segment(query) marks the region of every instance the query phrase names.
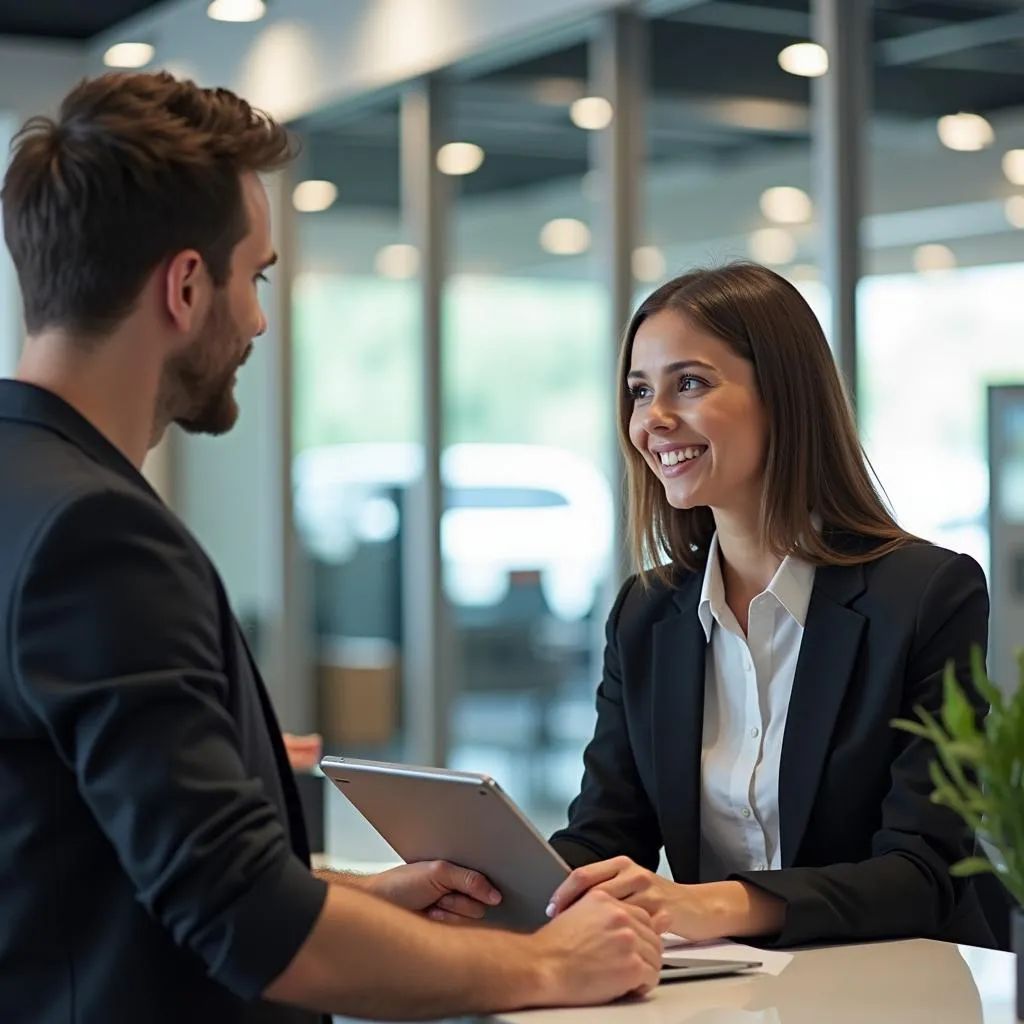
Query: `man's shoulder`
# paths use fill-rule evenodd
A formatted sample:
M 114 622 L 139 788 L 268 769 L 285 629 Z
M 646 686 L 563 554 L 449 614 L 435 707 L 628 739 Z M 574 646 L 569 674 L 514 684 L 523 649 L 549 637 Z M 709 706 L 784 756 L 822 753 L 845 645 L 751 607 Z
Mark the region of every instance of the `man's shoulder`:
M 129 546 L 157 542 L 167 551 L 177 550 L 201 565 L 204 572 L 211 568 L 197 541 L 171 510 L 140 481 L 134 482 L 52 432 L 27 425 L 0 423 L 0 464 L 17 467 L 17 471 L 4 474 L 0 482 L 0 580 L 9 588 L 27 565 L 42 555 L 58 558 L 73 557 L 97 545 Z

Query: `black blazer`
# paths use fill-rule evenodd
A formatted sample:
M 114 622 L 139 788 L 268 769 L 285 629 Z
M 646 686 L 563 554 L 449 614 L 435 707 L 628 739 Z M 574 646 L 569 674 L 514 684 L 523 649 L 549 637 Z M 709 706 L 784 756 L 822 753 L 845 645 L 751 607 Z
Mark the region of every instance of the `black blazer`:
M 919 936 L 990 945 L 993 940 L 970 887 L 950 876 L 949 866 L 971 851 L 971 839 L 957 816 L 929 801 L 931 745 L 890 727 L 894 717 L 913 717 L 916 704 L 936 711 L 942 700 L 942 672 L 947 659 L 956 659 L 960 681 L 969 680 L 968 658 L 972 643 L 986 645 L 989 602 L 983 572 L 971 558 L 919 542 L 861 566 L 817 568 L 789 706 L 780 767 L 781 870 L 734 875 L 786 901 L 785 928 L 763 944 L 787 945 Z M 597 696 L 598 719 L 595 734 L 585 753 L 582 792 L 570 807 L 568 826 L 551 840 L 572 867 L 622 854 L 655 871 L 663 846 L 674 878 L 681 883 L 698 882 L 700 846 L 700 780 L 706 640 L 697 615 L 702 575 L 683 572 L 676 590 L 656 583 L 647 591 L 634 577 L 624 586 L 609 617 L 603 678 Z
M 196 542 L 123 456 L 71 408 L 47 391 L 0 380 L 0 838 L 0 1019 L 37 1024 L 139 1024 L 310 1022 L 319 1016 L 257 1000 L 259 993 L 284 968 L 307 936 L 323 904 L 326 886 L 312 877 L 298 797 L 273 711 L 215 570 Z

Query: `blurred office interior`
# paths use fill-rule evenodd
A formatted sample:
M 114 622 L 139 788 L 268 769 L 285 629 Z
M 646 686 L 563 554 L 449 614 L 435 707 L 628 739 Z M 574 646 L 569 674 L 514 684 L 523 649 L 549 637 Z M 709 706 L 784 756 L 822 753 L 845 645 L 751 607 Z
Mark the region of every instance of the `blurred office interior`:
M 166 69 L 210 85 L 228 85 L 291 125 L 303 142 L 298 165 L 270 181 L 280 261 L 264 294 L 270 327 L 238 383 L 242 420 L 227 438 L 168 437 L 146 470 L 215 558 L 254 645 L 285 729 L 323 732 L 328 752 L 483 770 L 496 777 L 544 832 L 559 826 L 577 787 L 601 668 L 604 617 L 625 571 L 612 371 L 619 335 L 633 304 L 660 282 L 691 267 L 748 256 L 793 279 L 821 318 L 856 402 L 865 449 L 899 519 L 910 531 L 978 558 L 993 590 L 993 673 L 1009 688 L 1012 648 L 1024 632 L 1024 478 L 1024 12 L 1016 0 L 386 0 L 54 0 L 44 5 L 0 0 L 0 144 L 31 114 L 50 112 L 72 83 L 109 65 Z M 328 794 L 326 850 L 355 864 L 388 858 L 380 841 Z M 21 331 L 15 283 L 4 252 L 0 267 L 0 373 L 13 369 Z

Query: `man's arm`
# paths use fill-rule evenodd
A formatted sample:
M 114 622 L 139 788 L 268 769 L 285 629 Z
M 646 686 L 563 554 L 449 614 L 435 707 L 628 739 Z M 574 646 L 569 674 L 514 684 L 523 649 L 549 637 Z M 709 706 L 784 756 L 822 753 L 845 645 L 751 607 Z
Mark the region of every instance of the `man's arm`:
M 221 620 L 213 575 L 186 541 L 181 527 L 155 503 L 131 494 L 108 491 L 77 496 L 43 524 L 26 557 L 9 623 L 14 678 L 25 715 L 35 719 L 52 743 L 56 756 L 74 773 L 80 795 L 111 844 L 142 905 L 179 945 L 192 951 L 206 964 L 211 976 L 244 998 L 253 998 L 289 963 L 318 918 L 327 890 L 291 852 L 286 832 L 259 779 L 250 776 L 241 760 L 237 723 L 228 708 L 230 684 L 224 673 Z
M 587 895 L 557 920 L 531 936 L 434 924 L 346 885 L 332 885 L 317 925 L 290 965 L 264 992 L 266 998 L 305 1006 L 324 1012 L 383 1019 L 423 1019 L 551 1005 L 594 1005 L 635 991 L 646 992 L 655 985 L 661 958 L 660 930 L 665 922 L 598 892 Z

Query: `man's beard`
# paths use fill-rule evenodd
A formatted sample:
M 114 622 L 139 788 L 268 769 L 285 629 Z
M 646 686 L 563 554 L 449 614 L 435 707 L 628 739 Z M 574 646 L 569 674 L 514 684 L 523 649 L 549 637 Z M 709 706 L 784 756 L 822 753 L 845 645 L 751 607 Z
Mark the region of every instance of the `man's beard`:
M 164 422 L 175 422 L 188 433 L 197 434 L 220 435 L 230 430 L 237 421 L 239 410 L 234 394 L 235 374 L 248 355 L 251 345 L 245 349 L 243 355 L 224 365 L 221 361 L 225 351 L 237 352 L 238 331 L 227 309 L 226 297 L 219 296 L 199 334 L 188 348 L 165 365 L 161 391 L 161 409 Z

